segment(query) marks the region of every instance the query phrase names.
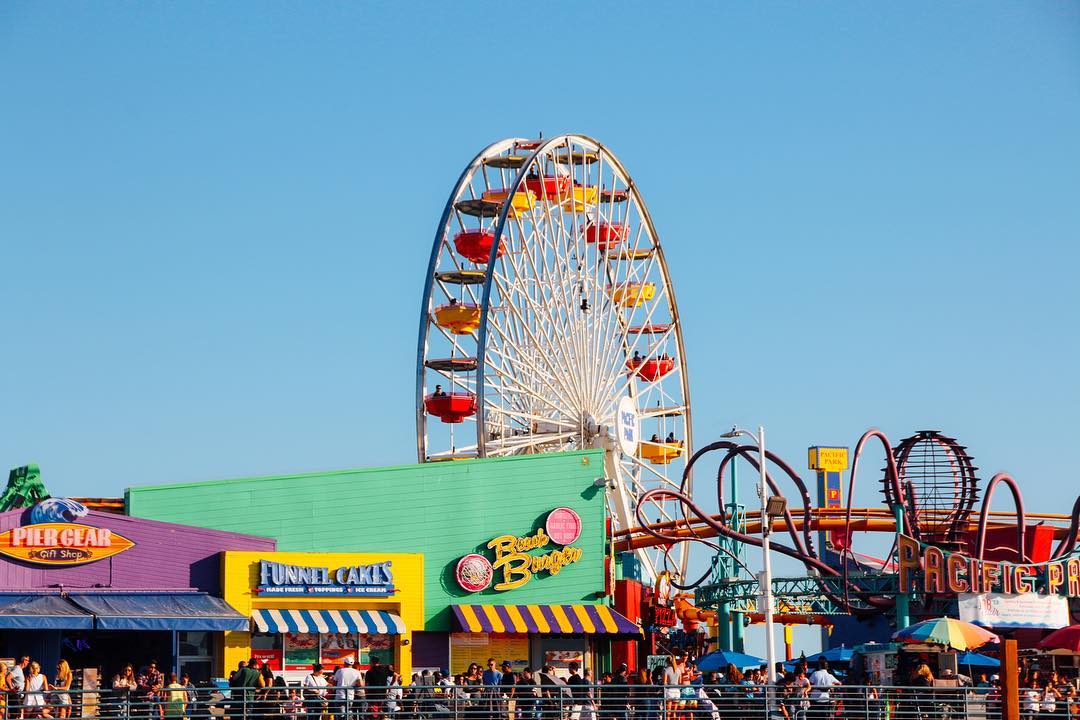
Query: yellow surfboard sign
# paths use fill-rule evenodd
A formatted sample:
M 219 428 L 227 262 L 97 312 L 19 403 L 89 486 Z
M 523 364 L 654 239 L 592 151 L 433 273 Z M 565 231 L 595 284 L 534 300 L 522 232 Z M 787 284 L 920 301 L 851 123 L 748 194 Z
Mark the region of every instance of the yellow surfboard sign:
M 133 541 L 108 529 L 73 523 L 41 523 L 22 526 L 0 533 L 0 554 L 26 562 L 52 566 L 63 566 L 78 565 L 97 561 L 128 550 L 135 545 Z

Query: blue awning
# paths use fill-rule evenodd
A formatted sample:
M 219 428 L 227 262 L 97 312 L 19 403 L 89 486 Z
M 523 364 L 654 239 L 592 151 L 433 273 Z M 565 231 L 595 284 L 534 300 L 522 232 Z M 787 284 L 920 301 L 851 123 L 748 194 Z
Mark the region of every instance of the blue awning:
M 47 629 L 88 630 L 93 628 L 93 617 L 65 600 L 57 594 L 0 594 L 0 629 Z
M 103 630 L 168 630 L 191 631 L 229 631 L 249 629 L 249 621 L 221 599 L 202 593 L 191 592 L 137 593 L 78 593 L 72 592 L 69 596 L 72 602 L 95 617 L 95 628 Z

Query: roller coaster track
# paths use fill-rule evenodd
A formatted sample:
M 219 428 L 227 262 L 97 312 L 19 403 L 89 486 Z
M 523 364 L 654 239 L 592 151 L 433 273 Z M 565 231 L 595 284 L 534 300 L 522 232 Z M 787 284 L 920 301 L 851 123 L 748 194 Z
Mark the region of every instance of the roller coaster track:
M 854 532 L 875 532 L 892 533 L 896 531 L 895 519 L 889 510 L 882 508 L 852 508 L 850 530 Z M 649 528 L 660 531 L 664 534 L 687 539 L 716 537 L 720 534 L 711 526 L 699 519 L 650 524 Z M 614 534 L 617 552 L 664 545 L 667 541 L 648 534 L 641 526 L 620 530 Z M 811 508 L 809 531 L 825 531 L 844 530 L 847 525 L 847 510 L 843 508 Z M 1071 516 L 1062 514 L 1026 513 L 1024 517 L 1035 524 L 1042 524 L 1053 528 L 1055 540 L 1065 538 L 1069 535 Z M 988 515 L 987 529 L 995 529 L 1016 527 L 1016 512 L 990 511 Z M 760 513 L 747 513 L 745 533 L 760 536 L 761 528 Z M 771 522 L 772 531 L 782 531 L 788 529 L 787 520 L 777 517 Z M 792 518 L 795 529 L 801 532 L 806 525 L 804 516 L 794 514 Z M 729 523 L 732 519 L 725 515 L 714 515 L 710 518 L 717 523 Z M 967 522 L 966 530 L 973 532 L 978 531 L 978 520 Z

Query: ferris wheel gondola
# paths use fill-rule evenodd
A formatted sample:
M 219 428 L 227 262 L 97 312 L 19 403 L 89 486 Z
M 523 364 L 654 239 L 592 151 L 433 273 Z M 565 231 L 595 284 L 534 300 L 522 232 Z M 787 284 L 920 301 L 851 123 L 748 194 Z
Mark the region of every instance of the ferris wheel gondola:
M 588 448 L 604 448 L 609 511 L 616 528 L 634 527 L 637 496 L 656 487 L 680 488 L 692 448 L 689 389 L 679 316 L 663 250 L 647 209 L 631 177 L 607 147 L 582 135 L 566 135 L 544 140 L 508 139 L 487 147 L 465 168 L 449 197 L 436 232 L 421 308 L 417 363 L 416 414 L 418 458 L 422 462 L 543 453 Z M 686 565 L 685 544 L 639 552 L 647 573 L 654 576 L 665 570 L 682 576 Z M 675 520 L 678 504 L 655 502 L 656 522 Z

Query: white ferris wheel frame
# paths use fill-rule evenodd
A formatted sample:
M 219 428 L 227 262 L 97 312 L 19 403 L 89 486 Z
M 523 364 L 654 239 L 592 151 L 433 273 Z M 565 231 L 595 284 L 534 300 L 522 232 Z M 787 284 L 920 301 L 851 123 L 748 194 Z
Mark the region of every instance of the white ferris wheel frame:
M 428 416 L 425 406 L 429 337 L 434 327 L 462 357 L 475 357 L 476 436 L 475 457 L 506 456 L 542 445 L 570 439 L 584 431 L 570 422 L 535 412 L 510 411 L 515 417 L 562 428 L 560 432 L 524 436 L 514 442 L 502 436 L 498 448 L 489 437 L 489 413 L 496 409 L 488 401 L 490 392 L 498 392 L 505 404 L 505 391 L 489 386 L 489 375 L 499 379 L 500 367 L 493 356 L 506 339 L 504 331 L 492 323 L 493 312 L 517 313 L 522 328 L 529 328 L 517 307 L 492 308 L 493 289 L 503 299 L 508 291 L 499 284 L 496 259 L 506 237 L 513 242 L 515 227 L 524 245 L 527 235 L 510 201 L 503 202 L 492 229 L 495 239 L 488 262 L 475 268 L 465 268 L 465 261 L 456 257 L 449 240 L 454 229 L 465 229 L 457 205 L 467 191 L 474 191 L 473 183 L 478 171 L 484 172 L 484 186 L 489 186 L 484 161 L 525 146 L 534 146 L 510 178 L 503 167 L 504 188 L 522 188 L 528 172 L 546 160 L 554 161 L 554 153 L 561 148 L 572 154 L 575 145 L 599 156 L 597 161 L 609 165 L 614 192 L 616 179 L 621 182 L 627 195 L 624 219 L 628 221 L 633 207 L 639 224 L 633 244 L 637 247 L 643 231 L 649 244 L 648 266 L 635 276 L 647 281 L 654 267 L 662 283 L 643 323 L 647 325 L 663 299 L 666 304 L 669 326 L 654 344 L 657 348 L 670 339 L 675 345 L 675 369 L 663 378 L 645 383 L 646 391 L 677 374 L 682 405 L 675 408 L 676 424 L 681 425 L 684 445 L 683 466 L 693 451 L 690 393 L 680 318 L 666 260 L 652 218 L 633 180 L 619 160 L 604 145 L 587 136 L 570 134 L 552 137 L 539 143 L 523 138 L 511 138 L 491 144 L 474 157 L 461 174 L 440 217 L 426 274 L 418 336 L 416 400 L 417 449 L 419 462 L 455 457 L 457 450 L 435 457 L 428 445 Z M 636 525 L 636 496 L 660 483 L 690 493 L 690 478 L 670 478 L 632 453 L 622 453 L 617 444 L 600 440 L 596 447 L 605 447 L 605 474 L 616 479 L 616 488 L 606 490 L 615 525 L 622 530 Z M 475 352 L 462 345 L 462 336 L 454 336 L 433 322 L 435 290 L 451 295 L 436 277 L 441 257 L 451 259 L 457 271 L 478 270 L 485 274 L 479 295 L 468 285 L 461 285 L 461 296 L 469 295 L 480 308 L 480 321 L 475 336 Z M 667 549 L 638 551 L 648 574 L 654 577 L 664 568 L 684 577 L 687 563 L 686 543 L 682 543 L 671 552 L 679 554 L 673 563 Z M 530 380 L 545 385 L 547 390 L 564 397 L 573 391 L 558 374 L 545 373 L 538 364 L 518 355 L 514 361 L 531 372 Z M 621 373 L 627 378 L 610 388 L 612 394 L 601 401 L 610 404 L 612 413 L 620 398 L 629 395 L 636 402 L 641 393 L 633 373 Z M 616 336 L 622 347 L 605 346 L 602 358 L 625 358 L 632 348 L 626 345 L 629 327 L 628 321 L 620 334 L 613 332 L 603 339 L 608 343 Z M 589 348 L 582 347 L 562 358 L 568 362 L 585 364 Z M 637 406 L 640 418 L 660 417 L 674 409 L 667 405 L 656 411 Z M 661 520 L 675 520 L 682 508 L 660 507 Z M 450 384 L 451 393 L 456 387 L 469 388 L 451 373 L 440 373 Z M 593 302 L 602 301 L 595 293 L 607 290 L 592 282 Z M 598 189 L 604 180 L 603 164 L 597 172 Z M 549 406 L 549 412 L 558 412 L 556 405 L 534 394 Z M 542 338 L 529 337 L 533 345 L 540 345 Z M 629 271 L 621 284 L 632 283 Z M 610 416 L 604 411 L 599 411 L 600 420 Z M 619 462 L 635 470 L 621 470 Z M 528 216 L 536 229 L 531 207 Z M 651 479 L 647 483 L 641 480 L 642 474 Z M 577 170 L 569 170 L 571 179 Z

